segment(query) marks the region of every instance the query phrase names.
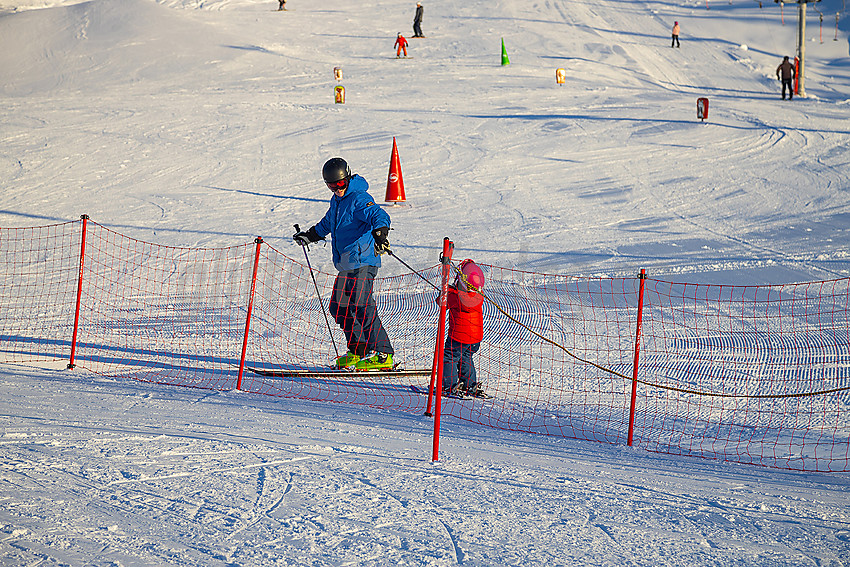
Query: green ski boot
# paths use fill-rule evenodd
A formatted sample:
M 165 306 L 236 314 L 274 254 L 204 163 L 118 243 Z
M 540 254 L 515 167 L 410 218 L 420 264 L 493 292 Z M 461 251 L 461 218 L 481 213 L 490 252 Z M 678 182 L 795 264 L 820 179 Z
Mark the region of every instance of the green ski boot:
M 361 360 L 360 356 L 354 354 L 349 351 L 344 355 L 336 359 L 336 368 L 351 368 L 358 364 Z
M 369 371 L 384 370 L 391 370 L 393 367 L 393 362 L 392 355 L 384 353 L 373 353 L 375 354 L 362 359 L 355 364 L 355 370 Z

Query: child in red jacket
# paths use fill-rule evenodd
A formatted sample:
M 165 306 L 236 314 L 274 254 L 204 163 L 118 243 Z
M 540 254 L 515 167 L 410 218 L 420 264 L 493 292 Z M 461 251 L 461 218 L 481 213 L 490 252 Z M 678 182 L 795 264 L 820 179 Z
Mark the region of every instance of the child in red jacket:
M 399 32 L 395 43 L 393 47 L 397 47 L 397 58 L 399 58 L 403 50 L 405 58 L 409 55 L 407 53 L 407 49 L 408 41 L 403 36 L 401 32 Z
M 462 396 L 466 394 L 482 398 L 486 396 L 477 378 L 472 356 L 479 350 L 483 334 L 483 296 L 475 290 L 484 285 L 484 273 L 470 258 L 460 263 L 461 277 L 459 273 L 454 285 L 450 285 L 448 289 L 447 303 L 449 311 L 449 333 L 447 337 L 444 352 L 443 377 L 443 391 L 451 395 Z

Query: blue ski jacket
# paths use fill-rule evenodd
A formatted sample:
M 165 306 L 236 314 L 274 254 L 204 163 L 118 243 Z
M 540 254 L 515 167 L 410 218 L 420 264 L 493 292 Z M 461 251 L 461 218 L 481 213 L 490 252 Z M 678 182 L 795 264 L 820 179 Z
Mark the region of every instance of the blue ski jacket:
M 375 243 L 371 231 L 377 228 L 389 227 L 391 220 L 389 214 L 375 202 L 368 192 L 368 182 L 362 177 L 356 174 L 351 177 L 347 190 L 341 198 L 334 194 L 330 200 L 329 209 L 321 221 L 315 225 L 317 235 L 323 237 L 331 235 L 332 254 L 335 267 L 339 271 L 349 271 L 368 265 L 380 267 L 381 261 L 374 248 Z

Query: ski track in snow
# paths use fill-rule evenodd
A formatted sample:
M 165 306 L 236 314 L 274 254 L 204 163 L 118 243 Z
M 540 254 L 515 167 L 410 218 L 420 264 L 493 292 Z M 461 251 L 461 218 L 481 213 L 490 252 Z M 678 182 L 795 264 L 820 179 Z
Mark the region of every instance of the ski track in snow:
M 430 420 L 420 417 L 228 392 L 210 396 L 190 390 L 44 371 L 12 369 L 2 371 L 3 398 L 1 446 L 4 488 L 0 550 L 10 565 L 27 564 L 42 556 L 76 565 L 97 557 L 97 564 L 255 565 L 270 561 L 288 565 L 374 564 L 455 565 L 630 563 L 679 565 L 754 564 L 842 564 L 849 559 L 845 543 L 850 534 L 846 475 L 807 474 L 734 466 L 713 461 L 664 456 L 598 444 L 483 430 L 450 421 L 444 424 L 441 460 L 430 464 Z

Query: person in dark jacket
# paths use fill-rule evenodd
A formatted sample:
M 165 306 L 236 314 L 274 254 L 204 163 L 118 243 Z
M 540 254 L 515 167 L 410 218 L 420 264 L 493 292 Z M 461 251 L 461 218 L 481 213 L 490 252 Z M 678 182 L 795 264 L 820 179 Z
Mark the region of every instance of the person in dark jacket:
M 447 302 L 449 317 L 449 331 L 445 344 L 443 362 L 443 391 L 449 395 L 462 397 L 468 394 L 477 397 L 487 397 L 478 381 L 473 359 L 473 355 L 479 350 L 483 335 L 483 295 L 477 291 L 484 285 L 484 277 L 482 269 L 470 259 L 465 259 L 459 266 L 460 271 L 453 285 L 448 288 Z
M 423 19 L 424 13 L 424 9 L 421 3 L 417 1 L 415 15 L 413 25 L 414 35 L 413 37 L 418 38 L 422 38 L 426 37 L 422 34 L 421 25 Z
M 793 99 L 793 81 L 796 75 L 796 70 L 793 64 L 789 61 L 789 57 L 785 56 L 782 62 L 777 68 L 776 73 L 777 79 L 781 80 L 782 84 L 782 99 L 786 99 L 786 87 L 788 91 L 789 100 Z
M 381 322 L 372 293 L 374 280 L 381 264 L 380 255 L 390 251 L 388 239 L 390 217 L 368 193 L 368 182 L 362 177 L 352 173 L 346 161 L 337 157 L 327 161 L 323 168 L 323 180 L 333 193 L 328 211 L 320 221 L 308 230 L 296 233 L 293 238 L 298 244 L 305 245 L 322 240 L 330 234 L 333 261 L 338 273 L 334 283 L 329 310 L 346 335 L 348 352 L 336 360 L 338 368 L 353 368 L 357 370 L 383 370 L 392 368 L 394 352 L 389 338 Z

